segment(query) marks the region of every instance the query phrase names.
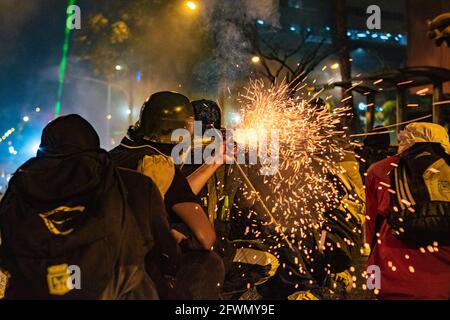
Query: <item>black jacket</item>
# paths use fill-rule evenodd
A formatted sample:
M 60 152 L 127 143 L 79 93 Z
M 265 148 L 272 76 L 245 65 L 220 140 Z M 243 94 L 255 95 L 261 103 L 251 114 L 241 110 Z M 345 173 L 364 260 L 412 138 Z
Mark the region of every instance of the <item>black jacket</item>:
M 72 115 L 56 119 L 44 129 L 40 148 L 37 157 L 30 160 L 17 170 L 10 182 L 8 190 L 0 205 L 0 229 L 2 240 L 2 262 L 11 275 L 11 285 L 7 292 L 8 298 L 59 299 L 150 299 L 158 297 L 153 284 L 144 267 L 147 258 L 153 254 L 168 255 L 169 249 L 158 247 L 158 239 L 170 236 L 161 199 L 152 192 L 154 188 L 150 180 L 138 174 L 117 169 L 111 161 L 108 153 L 100 149 L 98 136 L 90 124 L 79 116 Z M 66 281 L 68 265 L 80 267 L 81 288 L 69 289 Z M 135 185 L 148 190 L 147 197 L 143 197 L 134 190 Z M 173 242 L 168 242 L 168 248 L 176 248 Z

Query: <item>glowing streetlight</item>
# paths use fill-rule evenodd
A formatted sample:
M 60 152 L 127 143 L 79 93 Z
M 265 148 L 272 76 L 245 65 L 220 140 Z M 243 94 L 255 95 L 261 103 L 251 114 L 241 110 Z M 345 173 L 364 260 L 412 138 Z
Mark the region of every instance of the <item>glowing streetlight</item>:
M 29 116 L 24 116 L 23 119 L 24 122 L 29 122 L 30 119 Z
M 111 120 L 112 119 L 112 115 L 110 114 L 109 113 L 106 117 L 107 120 Z
M 333 70 L 335 70 L 339 68 L 340 67 L 339 63 L 335 63 L 333 64 L 329 67 Z
M 187 0 L 186 5 L 189 9 L 193 11 L 197 10 L 198 6 L 197 5 L 194 1 L 188 1 Z
M 35 110 L 36 113 L 38 113 L 42 110 L 41 109 L 40 107 L 36 107 Z
M 124 68 L 120 65 L 116 65 L 115 68 L 116 71 L 120 71 Z
M 253 62 L 251 63 L 258 64 L 260 61 L 260 57 L 258 56 L 253 56 L 251 60 Z

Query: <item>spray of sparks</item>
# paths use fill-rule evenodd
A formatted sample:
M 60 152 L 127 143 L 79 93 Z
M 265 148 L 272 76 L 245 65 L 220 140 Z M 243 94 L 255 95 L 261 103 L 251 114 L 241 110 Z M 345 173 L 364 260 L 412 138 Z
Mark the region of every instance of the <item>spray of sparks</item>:
M 294 226 L 300 227 L 302 221 L 317 222 L 321 220 L 321 214 L 337 205 L 339 201 L 334 181 L 328 177 L 337 172 L 336 162 L 343 158 L 344 154 L 342 141 L 343 131 L 338 130 L 342 117 L 347 110 L 343 108 L 330 112 L 325 105 L 316 103 L 312 104 L 294 94 L 287 84 L 283 83 L 267 87 L 263 81 L 257 80 L 252 82 L 242 100 L 242 128 L 252 129 L 257 132 L 268 131 L 274 131 L 278 134 L 279 144 L 279 164 L 278 171 L 275 175 L 264 178 L 264 183 L 271 192 L 264 199 L 274 215 L 280 211 L 281 215 L 277 214 L 277 220 L 286 228 Z
M 304 100 L 298 92 L 294 92 L 285 82 L 268 86 L 261 80 L 254 80 L 241 99 L 241 116 L 243 120 L 240 126 L 241 132 L 269 132 L 273 130 L 277 132 L 279 143 L 279 164 L 277 172 L 273 175 L 256 178 L 251 173 L 251 179 L 266 210 L 257 207 L 246 217 L 253 222 L 254 230 L 247 228 L 246 233 L 252 233 L 268 245 L 271 253 L 278 257 L 280 250 L 287 247 L 286 243 L 302 252 L 302 258 L 292 254 L 296 272 L 303 274 L 315 271 L 308 268 L 314 265 L 314 254 L 308 246 L 303 243 L 314 231 L 321 230 L 324 219 L 323 213 L 338 207 L 341 200 L 335 175 L 343 171 L 337 163 L 343 159 L 345 153 L 344 147 L 346 139 L 341 122 L 342 118 L 347 112 L 348 108 L 339 108 L 330 112 L 323 102 L 319 102 L 313 97 Z M 262 220 L 264 228 L 271 231 L 261 231 L 257 226 Z M 253 141 L 247 137 L 240 138 L 238 134 L 236 140 Z M 263 217 L 265 210 L 270 219 Z M 309 260 L 305 265 L 302 260 Z
M 347 138 L 341 120 L 349 112 L 350 108 L 338 108 L 330 112 L 324 104 L 308 94 L 293 90 L 285 82 L 268 86 L 261 80 L 252 81 L 241 101 L 241 116 L 243 120 L 240 126 L 242 137 L 236 136 L 236 141 L 245 141 L 255 148 L 263 135 L 265 140 L 267 132 L 274 131 L 278 134 L 279 164 L 276 174 L 260 179 L 254 177 L 258 175 L 250 172 L 249 178 L 254 186 L 251 191 L 243 193 L 250 198 L 257 194 L 263 208 L 257 206 L 245 216 L 251 223 L 251 227 L 247 227 L 245 234 L 251 233 L 269 246 L 269 251 L 278 258 L 287 241 L 289 248 L 297 247 L 298 252 L 293 254 L 289 262 L 295 268 L 289 267 L 283 262 L 281 268 L 289 270 L 288 275 L 313 273 L 322 266 L 316 264 L 317 252 L 328 246 L 331 251 L 346 245 L 356 245 L 344 237 L 343 243 L 327 243 L 323 231 L 320 237 L 319 245 L 312 248 L 309 244 L 304 245 L 303 240 L 309 237 L 316 231 L 323 230 L 323 224 L 326 219 L 331 219 L 325 213 L 345 203 L 339 193 L 339 180 L 336 175 L 346 172 L 339 164 L 346 156 L 348 145 L 361 146 L 359 142 L 348 139 L 380 133 L 357 134 Z M 346 272 L 351 278 L 351 287 L 356 288 L 355 266 L 351 266 Z M 438 243 L 427 247 L 429 252 L 438 252 Z M 358 194 L 349 194 L 349 200 L 358 202 Z M 360 276 L 365 279 L 370 276 L 364 270 Z M 330 265 L 325 265 L 324 271 L 330 274 Z M 422 120 L 431 116 L 427 116 L 404 123 Z M 362 255 L 366 250 L 369 244 L 360 249 Z M 409 272 L 414 273 L 414 267 L 409 265 Z M 295 289 L 301 288 L 302 284 L 296 283 Z M 362 283 L 362 289 L 367 291 L 367 286 Z M 377 190 L 390 187 L 381 185 Z M 395 271 L 397 267 L 391 264 L 390 268 Z M 251 133 L 249 137 L 244 135 L 246 131 Z M 420 252 L 425 253 L 425 248 L 420 248 Z M 361 230 L 353 229 L 361 235 Z M 395 124 L 387 127 L 394 127 L 401 124 Z M 351 151 L 352 156 L 359 157 Z M 396 193 L 389 189 L 389 193 Z M 328 232 L 333 231 L 325 227 Z M 378 295 L 379 290 L 373 292 Z M 410 259 L 406 254 L 405 259 Z

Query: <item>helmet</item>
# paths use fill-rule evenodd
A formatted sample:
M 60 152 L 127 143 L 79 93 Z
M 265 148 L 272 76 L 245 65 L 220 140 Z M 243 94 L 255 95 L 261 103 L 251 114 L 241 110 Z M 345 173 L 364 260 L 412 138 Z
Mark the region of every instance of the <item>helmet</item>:
M 180 93 L 165 91 L 152 94 L 146 101 L 142 107 L 139 120 L 131 130 L 130 136 L 133 140 L 141 138 L 155 142 L 172 144 L 177 143 L 171 140 L 172 132 L 177 129 L 185 128 L 189 125 L 189 121 L 193 122 L 194 118 L 194 110 L 188 98 Z
M 202 128 L 203 134 L 207 130 L 213 128 L 219 130 L 221 129 L 221 113 L 222 113 L 221 109 L 217 103 L 213 101 L 209 100 L 201 100 L 191 101 L 194 108 L 195 118 L 196 121 L 202 121 Z

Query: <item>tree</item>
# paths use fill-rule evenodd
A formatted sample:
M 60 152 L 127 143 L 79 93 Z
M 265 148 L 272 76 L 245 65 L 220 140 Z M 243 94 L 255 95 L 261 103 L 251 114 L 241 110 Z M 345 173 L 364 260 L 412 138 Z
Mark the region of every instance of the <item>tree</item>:
M 259 57 L 263 70 L 259 73 L 273 84 L 281 80 L 285 80 L 288 84 L 293 94 L 302 82 L 303 82 L 310 72 L 314 70 L 317 65 L 333 52 L 330 50 L 324 50 L 325 39 L 323 38 L 315 45 L 309 45 L 307 41 L 311 39 L 312 34 L 311 30 L 301 30 L 297 41 L 293 43 L 284 43 L 279 35 L 279 31 L 277 27 L 269 27 L 270 29 L 263 33 L 259 32 L 256 22 L 246 26 L 245 33 L 250 42 L 252 53 Z
M 112 6 L 88 17 L 84 24 L 88 27 L 81 29 L 84 33 L 77 38 L 79 57 L 90 62 L 97 74 L 109 80 L 119 77 L 123 77 L 123 73 L 118 75 L 114 68 L 117 64 L 125 66 L 130 76 L 134 77 L 136 71 L 140 71 L 146 81 L 157 87 L 175 88 L 181 83 L 185 88 L 189 83 L 189 77 L 195 64 L 203 54 L 204 38 L 203 33 L 199 31 L 199 19 L 194 15 L 190 15 L 180 1 L 142 0 L 129 1 L 121 0 L 115 1 Z

